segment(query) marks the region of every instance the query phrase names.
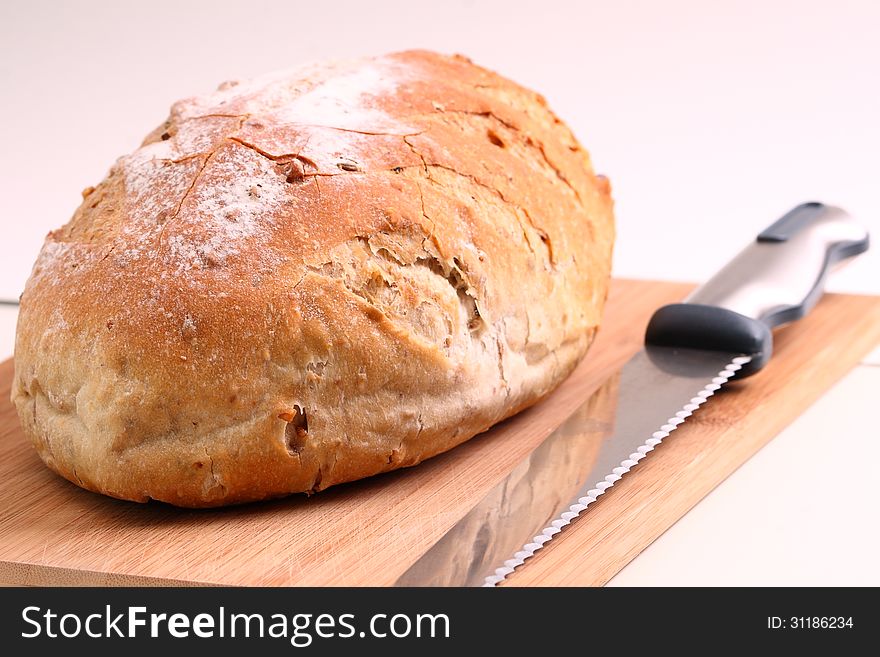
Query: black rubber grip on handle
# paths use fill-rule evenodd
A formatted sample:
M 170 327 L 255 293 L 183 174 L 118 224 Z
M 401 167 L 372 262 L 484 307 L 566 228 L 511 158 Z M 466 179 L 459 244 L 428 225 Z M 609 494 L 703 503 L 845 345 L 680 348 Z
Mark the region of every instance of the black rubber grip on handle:
M 760 233 L 757 238 L 757 242 L 785 242 L 802 229 L 814 218 L 818 216 L 824 211 L 826 206 L 819 202 L 808 202 L 798 205 Z
M 771 328 L 763 322 L 724 308 L 698 304 L 679 303 L 664 306 L 657 310 L 652 317 L 646 331 L 646 343 L 650 345 L 699 349 L 751 355 L 752 360 L 737 373 L 738 377 L 748 376 L 760 370 L 768 361 L 772 353 L 773 342 Z

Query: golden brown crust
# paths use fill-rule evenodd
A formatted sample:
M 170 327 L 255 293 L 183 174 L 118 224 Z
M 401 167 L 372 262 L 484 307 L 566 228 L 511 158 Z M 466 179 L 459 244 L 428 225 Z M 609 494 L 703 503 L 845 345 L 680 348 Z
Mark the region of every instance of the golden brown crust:
M 593 173 L 587 154 L 539 96 L 463 59 L 416 51 L 351 62 L 316 66 L 221 87 L 216 93 L 177 102 L 169 118 L 131 155 L 121 158 L 63 228 L 49 235 L 23 295 L 17 338 L 13 398 L 25 429 L 48 466 L 85 488 L 132 501 L 156 499 L 184 506 L 214 506 L 310 491 L 415 463 L 454 446 L 532 404 L 555 387 L 583 357 L 598 326 L 607 290 L 614 230 L 608 181 Z

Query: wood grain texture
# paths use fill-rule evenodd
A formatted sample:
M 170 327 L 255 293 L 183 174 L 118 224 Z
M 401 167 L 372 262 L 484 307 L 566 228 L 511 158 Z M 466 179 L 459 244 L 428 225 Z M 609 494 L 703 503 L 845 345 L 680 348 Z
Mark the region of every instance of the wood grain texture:
M 20 433 L 15 413 L 8 400 L 13 363 L 0 363 L 0 584 L 144 585 L 193 584 L 262 585 L 386 585 L 392 583 L 567 416 L 593 390 L 639 348 L 644 327 L 654 307 L 683 298 L 690 285 L 637 281 L 614 281 L 604 326 L 588 358 L 557 391 L 538 405 L 448 453 L 413 468 L 330 489 L 313 497 L 297 496 L 273 502 L 209 511 L 182 510 L 159 504 L 141 505 L 118 501 L 84 491 L 47 471 Z M 776 355 L 764 372 L 719 394 L 661 446 L 508 581 L 512 585 L 575 585 L 604 583 L 819 396 L 880 341 L 880 297 L 832 295 L 825 298 L 807 319 L 776 332 Z

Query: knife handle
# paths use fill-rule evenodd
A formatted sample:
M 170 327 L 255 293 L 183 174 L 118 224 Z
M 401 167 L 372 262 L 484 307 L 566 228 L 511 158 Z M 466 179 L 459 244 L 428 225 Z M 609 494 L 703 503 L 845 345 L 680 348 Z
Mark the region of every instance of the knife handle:
M 717 350 L 748 355 L 753 358 L 740 372 L 739 377 L 755 373 L 765 365 L 772 353 L 772 328 L 797 320 L 807 314 L 821 297 L 828 274 L 834 265 L 866 251 L 869 245 L 868 231 L 842 209 L 811 201 L 797 206 L 758 235 L 757 239 L 742 251 L 710 280 L 698 288 L 681 303 L 664 306 L 655 312 L 646 331 L 646 344 Z

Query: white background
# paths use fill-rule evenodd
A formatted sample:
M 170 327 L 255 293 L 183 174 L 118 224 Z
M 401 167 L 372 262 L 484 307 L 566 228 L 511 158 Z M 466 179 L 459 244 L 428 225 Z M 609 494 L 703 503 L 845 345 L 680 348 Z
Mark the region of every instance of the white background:
M 2 237 L 0 241 L 0 299 L 18 296 L 45 233 L 68 220 L 84 187 L 98 183 L 116 157 L 135 148 L 146 133 L 163 120 L 174 99 L 212 89 L 221 81 L 318 60 L 420 47 L 460 53 L 542 92 L 591 152 L 596 169 L 611 176 L 620 233 L 614 261 L 616 276 L 685 280 L 703 280 L 760 230 L 795 203 L 817 199 L 842 205 L 880 234 L 880 2 L 700 2 L 696 0 L 617 2 L 476 2 L 287 1 L 3 2 L 0 11 L 0 125 L 4 126 L 0 162 Z M 852 465 L 861 453 L 875 450 L 877 427 L 868 406 L 880 384 L 880 367 L 862 366 L 615 578 L 617 584 L 880 584 L 877 503 L 873 464 Z M 876 249 L 831 281 L 834 289 L 880 294 L 880 249 Z M 11 354 L 14 312 L 0 308 L 0 356 Z

